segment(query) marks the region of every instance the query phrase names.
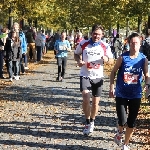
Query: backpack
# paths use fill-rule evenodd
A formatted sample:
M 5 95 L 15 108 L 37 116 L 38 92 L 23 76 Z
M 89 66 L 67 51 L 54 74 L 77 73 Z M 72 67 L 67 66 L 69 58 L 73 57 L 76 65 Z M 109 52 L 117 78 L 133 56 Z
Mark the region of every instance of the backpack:
M 141 47 L 143 53 L 147 58 L 149 62 L 150 60 L 150 38 L 148 38 L 143 41 L 143 45 Z

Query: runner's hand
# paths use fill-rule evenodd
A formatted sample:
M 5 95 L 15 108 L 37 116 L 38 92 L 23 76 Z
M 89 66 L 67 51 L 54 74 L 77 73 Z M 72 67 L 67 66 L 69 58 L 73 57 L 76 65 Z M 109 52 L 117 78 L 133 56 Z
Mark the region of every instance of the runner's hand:
M 85 62 L 81 60 L 77 62 L 78 66 L 81 67 L 86 64 L 85 63 Z
M 67 46 L 63 46 L 65 47 L 63 48 L 67 50 L 69 48 Z
M 110 89 L 109 92 L 109 98 L 114 98 L 115 96 L 115 90 L 114 89 Z
M 143 92 L 149 91 L 148 90 L 150 86 L 150 85 L 146 84 L 143 86 Z
M 58 51 L 58 50 L 55 50 L 57 55 Z
M 101 59 L 103 59 L 104 62 L 108 62 L 109 60 L 107 56 L 102 56 Z

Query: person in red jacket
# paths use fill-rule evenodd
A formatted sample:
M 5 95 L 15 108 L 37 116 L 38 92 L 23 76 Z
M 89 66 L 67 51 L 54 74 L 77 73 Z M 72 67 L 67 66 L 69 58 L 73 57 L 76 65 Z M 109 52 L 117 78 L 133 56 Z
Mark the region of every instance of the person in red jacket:
M 79 43 L 83 40 L 85 39 L 82 37 L 82 33 L 80 32 L 77 33 L 77 38 L 75 40 L 75 51 L 77 47 L 78 44 L 79 46 Z M 76 66 L 77 67 L 79 67 L 77 63 Z M 80 57 L 82 57 L 81 55 Z
M 82 33 L 80 32 L 77 33 L 77 38 L 75 40 L 75 50 L 77 46 L 84 38 L 82 37 Z

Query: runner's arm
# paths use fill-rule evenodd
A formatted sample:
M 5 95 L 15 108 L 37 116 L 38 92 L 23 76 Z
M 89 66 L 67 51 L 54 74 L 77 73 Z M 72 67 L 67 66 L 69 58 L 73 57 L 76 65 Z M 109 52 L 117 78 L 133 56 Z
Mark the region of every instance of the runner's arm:
M 116 73 L 120 67 L 122 63 L 122 56 L 118 57 L 118 58 L 111 72 L 110 77 L 110 88 L 111 90 L 114 89 L 114 81 L 116 74 Z
M 80 62 L 81 61 L 81 57 L 82 51 L 80 44 L 78 45 L 77 46 L 77 47 L 74 53 L 74 57 L 75 61 Z
M 57 44 L 58 43 L 56 39 L 56 41 L 54 45 L 54 52 L 55 50 L 57 54 L 58 53 Z
M 149 59 L 145 58 L 144 68 L 143 71 L 145 78 L 145 85 L 150 84 L 148 70 L 148 60 Z
M 67 48 L 66 46 L 67 51 L 71 51 L 71 47 L 69 41 L 67 41 Z

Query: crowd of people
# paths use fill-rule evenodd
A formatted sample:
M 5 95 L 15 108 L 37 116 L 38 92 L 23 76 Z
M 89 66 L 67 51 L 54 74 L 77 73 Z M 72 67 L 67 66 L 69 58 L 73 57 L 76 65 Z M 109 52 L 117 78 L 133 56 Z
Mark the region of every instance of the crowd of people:
M 85 117 L 86 124 L 82 134 L 88 135 L 94 131 L 94 123 L 99 107 L 100 95 L 101 97 L 103 82 L 103 67 L 105 63 L 114 64 L 114 58 L 116 62 L 110 76 L 110 87 L 109 96 L 113 99 L 115 95 L 116 109 L 118 120 L 117 132 L 113 140 L 119 145 L 122 144 L 122 150 L 129 150 L 129 142 L 132 136 L 141 101 L 143 89 L 142 88 L 142 83 L 144 80 L 144 89 L 148 89 L 150 86 L 150 82 L 149 78 L 150 74 L 150 30 L 148 33 L 148 37 L 141 40 L 141 36 L 137 33 L 133 33 L 122 41 L 118 33 L 113 39 L 104 37 L 104 28 L 100 25 L 93 25 L 90 37 L 83 37 L 82 33 L 78 32 L 74 35 L 70 32 L 68 36 L 66 32 L 57 32 L 51 36 L 46 36 L 43 29 L 36 32 L 35 28 L 31 28 L 25 33 L 19 29 L 19 24 L 15 22 L 9 33 L 7 28 L 2 29 L 2 33 L 0 36 L 0 77 L 4 79 L 3 72 L 3 66 L 5 61 L 10 81 L 14 80 L 19 80 L 20 72 L 24 73 L 26 68 L 28 70 L 28 60 L 33 60 L 34 63 L 41 61 L 43 55 L 50 49 L 54 50 L 55 56 L 57 60 L 58 72 L 56 80 L 61 82 L 65 79 L 65 75 L 67 63 L 68 51 L 74 50 L 74 57 L 78 67 L 81 67 L 80 74 L 80 90 L 82 94 L 83 101 L 82 106 Z M 92 92 L 92 106 L 90 102 L 90 89 Z M 117 73 L 116 86 L 114 81 Z M 123 135 L 125 132 L 125 139 L 123 143 Z
M 35 31 L 37 30 L 33 27 L 29 27 L 27 31 L 25 32 L 21 30 L 18 23 L 16 21 L 11 28 L 9 31 L 8 28 L 3 28 L 1 29 L 0 38 L 0 77 L 1 79 L 5 79 L 6 78 L 3 74 L 3 69 L 5 65 L 6 65 L 8 76 L 9 74 L 9 80 L 12 81 L 14 80 L 12 79 L 19 80 L 20 78 L 20 74 L 24 74 L 25 72 L 25 70 L 29 69 L 28 66 L 28 61 L 30 61 L 34 63 L 37 63 L 41 61 L 43 56 L 47 51 L 46 41 L 47 37 L 44 33 L 44 30 Z

